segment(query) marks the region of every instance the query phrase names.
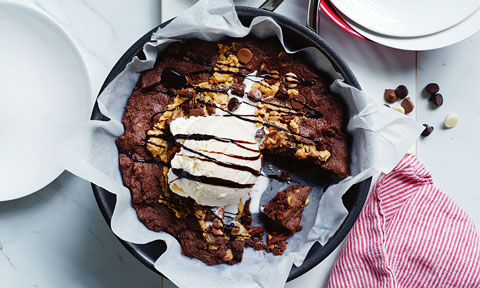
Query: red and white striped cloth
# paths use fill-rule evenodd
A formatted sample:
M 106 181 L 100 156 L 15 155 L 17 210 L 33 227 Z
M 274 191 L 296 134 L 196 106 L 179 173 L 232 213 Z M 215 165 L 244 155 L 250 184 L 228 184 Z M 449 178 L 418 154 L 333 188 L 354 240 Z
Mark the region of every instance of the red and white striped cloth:
M 372 191 L 358 219 L 347 238 L 341 253 L 331 273 L 327 284 L 328 288 L 339 287 L 480 287 L 480 256 L 479 237 L 472 221 L 451 199 L 434 186 L 430 174 L 414 155 L 406 156 L 390 173 L 380 177 Z

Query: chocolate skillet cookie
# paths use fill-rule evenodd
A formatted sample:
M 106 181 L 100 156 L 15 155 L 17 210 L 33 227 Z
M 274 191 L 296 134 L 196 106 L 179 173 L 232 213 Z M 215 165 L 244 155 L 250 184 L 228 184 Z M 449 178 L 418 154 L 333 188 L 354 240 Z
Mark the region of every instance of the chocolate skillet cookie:
M 226 38 L 222 43 L 214 43 L 198 40 L 190 40 L 183 44 L 175 43 L 159 54 L 154 69 L 143 72 L 128 101 L 122 121 L 126 132 L 116 140 L 119 153 L 120 167 L 124 183 L 132 192 L 132 204 L 140 220 L 151 230 L 168 232 L 179 241 L 184 255 L 199 259 L 209 265 L 224 263 L 233 264 L 241 261 L 246 241 L 256 248 L 280 255 L 286 247 L 285 239 L 300 229 L 299 223 L 309 188 L 302 188 L 301 203 L 284 219 L 278 218 L 281 213 L 274 211 L 278 205 L 268 205 L 268 215 L 286 227 L 288 233 L 281 234 L 282 248 L 274 251 L 265 245 L 253 245 L 252 239 L 262 241 L 263 232 L 268 228 L 252 226 L 252 220 L 249 210 L 249 201 L 238 203 L 238 212 L 234 214 L 225 211 L 224 207 L 211 207 L 198 204 L 191 198 L 179 195 L 170 189 L 167 175 L 171 167 L 170 162 L 183 146 L 175 140 L 170 130 L 170 124 L 173 119 L 218 115 L 222 117 L 232 117 L 258 126 L 259 156 L 281 164 L 296 165 L 300 167 L 313 167 L 341 178 L 348 176 L 349 139 L 345 132 L 346 114 L 341 101 L 329 91 L 328 80 L 311 67 L 301 56 L 286 54 L 277 38 L 260 39 L 246 37 L 241 39 Z M 208 158 L 203 158 L 217 165 L 231 168 L 233 173 L 242 167 Z M 242 105 L 253 108 L 251 115 L 235 114 Z M 215 186 L 230 183 L 229 179 L 216 179 Z M 254 77 L 252 87 L 245 87 L 246 79 Z M 190 179 L 202 182 L 207 178 L 189 175 Z M 190 140 L 200 136 L 182 135 Z M 290 189 L 288 193 L 295 193 L 296 189 Z

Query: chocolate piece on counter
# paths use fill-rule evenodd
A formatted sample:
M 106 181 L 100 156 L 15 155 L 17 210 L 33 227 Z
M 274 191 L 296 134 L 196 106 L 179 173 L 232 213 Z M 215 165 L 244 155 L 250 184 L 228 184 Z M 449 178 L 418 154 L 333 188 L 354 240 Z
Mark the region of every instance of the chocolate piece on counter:
M 443 98 L 442 94 L 438 93 L 433 95 L 432 95 L 429 99 L 430 102 L 437 107 L 439 107 L 443 105 Z
M 247 95 L 249 99 L 255 102 L 256 102 L 262 99 L 261 98 L 262 94 L 260 90 L 256 89 L 251 89 Z
M 287 100 L 289 97 L 287 90 L 284 84 L 280 84 L 280 85 L 279 89 L 275 95 L 275 98 L 282 100 Z
M 384 93 L 384 97 L 385 101 L 389 103 L 393 103 L 397 101 L 397 96 L 395 90 L 391 89 L 385 89 Z
M 406 115 L 407 114 L 413 111 L 414 107 L 414 105 L 410 98 L 408 97 L 404 99 L 403 99 L 401 103 L 401 105 L 404 109 Z
M 425 128 L 421 134 L 421 136 L 426 137 L 428 136 L 433 132 L 434 128 L 433 126 L 429 126 L 428 124 L 424 124 L 422 125 L 426 127 Z
M 240 105 L 240 101 L 237 98 L 233 97 L 229 100 L 227 107 L 230 112 L 235 112 L 233 111 L 237 110 L 238 106 Z
M 425 88 L 428 93 L 432 95 L 436 94 L 439 90 L 439 85 L 436 83 L 431 83 L 427 85 L 426 88 Z
M 296 95 L 292 96 L 290 102 L 293 108 L 298 110 L 303 108 L 305 106 L 306 102 L 306 100 L 304 96 L 300 94 L 298 95 Z
M 409 91 L 405 85 L 399 85 L 395 90 L 396 96 L 400 99 L 402 99 L 408 96 Z
M 265 136 L 266 134 L 263 127 L 261 128 L 256 131 L 255 138 L 260 139 L 258 140 L 262 140 Z
M 263 206 L 263 213 L 269 218 L 280 225 L 292 234 L 302 229 L 300 224 L 302 215 L 304 208 L 308 203 L 307 197 L 311 189 L 309 186 L 295 185 L 287 188 L 284 190 L 277 193 L 272 200 L 270 200 L 267 204 Z
M 252 52 L 247 48 L 241 48 L 237 53 L 237 57 L 240 62 L 244 64 L 246 64 L 250 62 L 252 58 Z

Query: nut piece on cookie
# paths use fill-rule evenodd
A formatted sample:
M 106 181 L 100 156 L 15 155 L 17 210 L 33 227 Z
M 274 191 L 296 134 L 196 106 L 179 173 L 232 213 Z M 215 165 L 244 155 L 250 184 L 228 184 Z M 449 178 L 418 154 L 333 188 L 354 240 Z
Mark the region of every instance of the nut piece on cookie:
M 284 190 L 277 193 L 273 199 L 263 206 L 263 213 L 269 218 L 282 226 L 292 234 L 302 229 L 300 222 L 304 208 L 308 203 L 308 195 L 311 188 L 310 186 L 295 185 L 287 188 Z

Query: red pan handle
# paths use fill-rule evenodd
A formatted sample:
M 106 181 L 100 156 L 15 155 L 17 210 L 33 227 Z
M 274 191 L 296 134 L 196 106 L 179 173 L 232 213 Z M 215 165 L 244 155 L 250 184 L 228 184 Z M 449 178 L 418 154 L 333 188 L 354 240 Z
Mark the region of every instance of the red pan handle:
M 321 0 L 320 3 L 320 9 L 323 10 L 326 15 L 334 22 L 343 29 L 349 33 L 357 37 L 362 39 L 367 40 L 367 39 L 350 27 L 335 11 L 335 10 L 329 0 Z

